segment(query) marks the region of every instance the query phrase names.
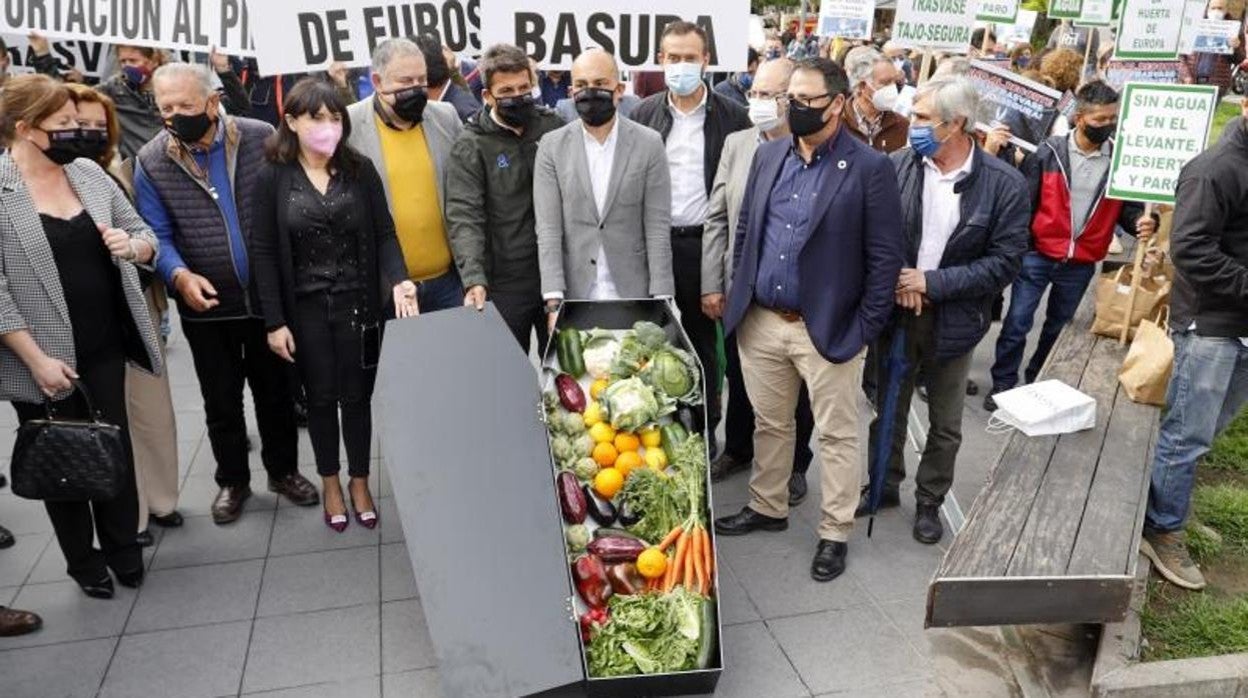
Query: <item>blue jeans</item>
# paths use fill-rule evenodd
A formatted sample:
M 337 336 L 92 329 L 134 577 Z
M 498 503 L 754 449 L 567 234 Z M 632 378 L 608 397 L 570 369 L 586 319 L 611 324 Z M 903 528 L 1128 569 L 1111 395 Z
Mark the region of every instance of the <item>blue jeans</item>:
M 417 300 L 420 314 L 463 306 L 465 293 L 457 269 L 453 267 L 443 275 L 421 282 L 418 289 Z
M 1186 330 L 1172 335 L 1175 345 L 1175 361 L 1167 395 L 1167 407 L 1162 417 L 1155 451 L 1146 522 L 1147 529 L 1157 532 L 1179 531 L 1187 518 L 1197 463 L 1210 449 L 1215 437 L 1228 426 L 1248 399 L 1248 349 L 1236 338 L 1203 337 Z
M 1038 344 L 1027 367 L 1025 375 L 1027 382 L 1035 381 L 1062 329 L 1073 317 L 1095 272 L 1095 264 L 1053 261 L 1035 252 L 1028 252 L 1023 259 L 1021 272 L 1011 287 L 1009 306 L 996 346 L 995 361 L 991 370 L 994 392 L 1012 388 L 1018 384 L 1018 373 L 1024 354 L 1028 334 L 1033 326 L 1035 313 L 1047 288 L 1051 286 L 1045 318 Z

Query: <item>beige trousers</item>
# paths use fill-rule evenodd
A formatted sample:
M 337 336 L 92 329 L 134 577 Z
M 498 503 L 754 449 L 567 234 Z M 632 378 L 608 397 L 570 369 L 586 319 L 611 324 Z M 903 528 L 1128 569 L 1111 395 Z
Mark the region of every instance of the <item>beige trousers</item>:
M 167 369 L 159 376 L 153 376 L 127 364 L 126 379 L 127 414 L 135 464 L 136 484 L 139 502 L 139 531 L 147 529 L 149 513 L 168 515 L 176 509 L 178 497 L 178 479 L 179 471 L 176 424 Z M 155 328 L 160 326 L 160 313 L 158 309 L 163 292 L 155 282 L 145 293 Z
M 788 516 L 788 483 L 792 470 L 796 433 L 795 410 L 802 380 L 808 388 L 818 437 L 818 455 L 821 467 L 822 517 L 818 532 L 821 539 L 846 542 L 852 530 L 861 487 L 861 465 L 859 448 L 860 386 L 866 348 L 847 363 L 835 364 L 822 357 L 813 345 L 803 321 L 789 322 L 772 311 L 752 306 L 736 332 L 745 387 L 755 411 L 755 467 L 751 479 L 751 509 L 763 515 L 780 518 Z

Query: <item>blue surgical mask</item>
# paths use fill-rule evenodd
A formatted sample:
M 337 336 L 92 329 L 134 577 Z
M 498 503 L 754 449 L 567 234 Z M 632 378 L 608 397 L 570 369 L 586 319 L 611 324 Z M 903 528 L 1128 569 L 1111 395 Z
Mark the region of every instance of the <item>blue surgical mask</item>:
M 666 86 L 678 96 L 688 96 L 697 91 L 702 79 L 702 65 L 697 63 L 682 62 L 673 64 L 667 64 L 664 68 Z
M 743 91 L 747 91 L 752 87 L 754 76 L 748 73 L 740 73 L 738 76 L 738 84 Z
M 934 125 L 911 125 L 909 129 L 909 137 L 910 145 L 920 156 L 927 157 L 932 157 L 940 148 L 941 142 L 936 139 Z

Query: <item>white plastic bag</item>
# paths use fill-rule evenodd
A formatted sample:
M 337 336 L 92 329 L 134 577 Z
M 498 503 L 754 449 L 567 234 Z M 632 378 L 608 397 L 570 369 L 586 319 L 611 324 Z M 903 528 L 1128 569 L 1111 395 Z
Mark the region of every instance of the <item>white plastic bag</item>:
M 1096 423 L 1096 403 L 1095 399 L 1058 380 L 1048 380 L 1012 389 L 993 396 L 998 408 L 993 414 L 988 426 L 989 432 L 998 433 L 1014 428 L 1029 436 L 1039 436 L 1071 433 L 1092 428 Z

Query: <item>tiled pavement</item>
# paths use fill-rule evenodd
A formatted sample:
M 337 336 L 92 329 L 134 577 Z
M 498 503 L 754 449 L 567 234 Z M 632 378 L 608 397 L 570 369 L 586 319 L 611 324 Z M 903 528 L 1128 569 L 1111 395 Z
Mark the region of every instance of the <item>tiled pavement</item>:
M 294 508 L 264 490 L 264 475 L 253 453 L 256 493 L 239 523 L 217 528 L 206 515 L 215 489 L 200 400 L 186 345 L 176 335 L 170 349 L 181 456 L 183 529 L 154 529 L 158 544 L 147 552 L 151 572 L 139 592 L 120 588 L 112 601 L 88 600 L 64 574 L 64 563 L 41 506 L 0 490 L 0 522 L 19 535 L 16 547 L 0 552 L 0 603 L 41 613 L 46 625 L 39 633 L 0 641 L 0 697 L 13 698 L 67 696 L 151 697 L 280 696 L 438 696 L 436 661 L 384 469 L 377 463 L 373 481 L 381 515 L 380 529 L 370 532 L 355 524 L 339 536 L 320 523 L 319 509 Z M 1021 694 L 1018 657 L 996 630 L 923 631 L 922 622 L 926 585 L 943 548 L 920 546 L 909 537 L 911 503 L 878 518 L 871 541 L 861 526 L 852 540 L 849 570 L 840 580 L 823 586 L 810 580 L 808 570 L 818 516 L 817 478 L 812 478 L 812 495 L 796 512 L 788 532 L 720 540 L 726 668 L 717 695 L 750 698 L 798 696 L 988 696 Z M 968 508 L 1000 445 L 984 434 L 979 398 L 967 401 L 966 436 L 956 492 Z M 737 476 L 715 488 L 718 513 L 737 510 L 748 498 L 746 476 Z M 15 423 L 11 408 L 0 407 L 0 454 L 9 452 Z M 316 479 L 306 434 L 300 445 L 301 470 Z M 977 358 L 975 376 L 986 378 L 987 340 Z M 1070 657 L 1075 672 L 1086 671 L 1086 656 Z

